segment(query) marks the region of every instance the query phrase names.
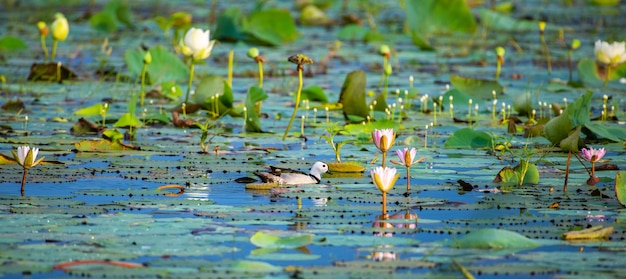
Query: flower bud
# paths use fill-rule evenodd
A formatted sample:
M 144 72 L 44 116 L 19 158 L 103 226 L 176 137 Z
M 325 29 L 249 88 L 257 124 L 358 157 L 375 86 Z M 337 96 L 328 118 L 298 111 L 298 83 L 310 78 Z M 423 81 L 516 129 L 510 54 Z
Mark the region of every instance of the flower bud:
M 546 26 L 546 22 L 545 21 L 542 21 L 538 22 L 539 31 L 542 33 L 544 32 Z
M 495 50 L 496 54 L 501 57 L 504 56 L 506 51 L 505 50 L 503 47 L 497 47 Z
M 37 28 L 38 26 L 40 36 L 45 37 L 49 34 L 49 29 L 46 24 L 45 22 L 41 21 L 40 20 L 37 24 Z
M 250 58 L 255 59 L 259 56 L 259 52 L 258 48 L 253 48 L 255 47 L 248 49 L 247 56 Z
M 574 50 L 578 49 L 579 48 L 581 44 L 580 40 L 576 39 L 573 39 L 571 45 L 571 49 Z
M 383 56 L 387 57 L 389 56 L 391 51 L 389 46 L 385 44 L 384 44 L 380 46 L 379 50 L 379 54 Z
M 144 64 L 150 64 L 152 61 L 152 57 L 150 52 L 148 51 L 146 51 L 143 59 Z
M 67 37 L 69 33 L 69 24 L 67 20 L 62 13 L 58 13 L 56 14 L 55 15 L 55 19 L 51 25 L 52 35 L 53 39 L 55 40 L 64 41 Z

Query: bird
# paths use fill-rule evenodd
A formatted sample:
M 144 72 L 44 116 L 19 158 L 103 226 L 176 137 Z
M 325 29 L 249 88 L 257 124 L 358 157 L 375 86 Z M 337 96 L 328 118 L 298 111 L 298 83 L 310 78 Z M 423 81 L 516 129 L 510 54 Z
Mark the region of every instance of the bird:
M 270 172 L 255 172 L 254 174 L 261 178 L 264 183 L 276 183 L 280 185 L 288 185 L 311 184 L 319 184 L 321 181 L 321 174 L 329 172 L 328 165 L 323 162 L 319 161 L 315 162 L 311 168 L 309 173 L 302 172 L 288 169 L 284 169 L 273 167 L 271 167 L 272 171 Z

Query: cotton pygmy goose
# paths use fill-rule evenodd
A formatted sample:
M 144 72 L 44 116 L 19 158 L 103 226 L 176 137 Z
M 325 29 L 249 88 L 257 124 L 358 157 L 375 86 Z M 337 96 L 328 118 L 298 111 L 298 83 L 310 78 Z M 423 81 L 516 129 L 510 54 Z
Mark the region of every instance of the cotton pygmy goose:
M 255 172 L 255 175 L 259 176 L 263 182 L 268 183 L 277 183 L 281 185 L 290 185 L 313 184 L 319 184 L 321 181 L 321 175 L 328 172 L 328 166 L 326 163 L 318 161 L 311 168 L 309 173 L 306 173 L 288 169 L 283 169 L 272 167 L 272 172 Z

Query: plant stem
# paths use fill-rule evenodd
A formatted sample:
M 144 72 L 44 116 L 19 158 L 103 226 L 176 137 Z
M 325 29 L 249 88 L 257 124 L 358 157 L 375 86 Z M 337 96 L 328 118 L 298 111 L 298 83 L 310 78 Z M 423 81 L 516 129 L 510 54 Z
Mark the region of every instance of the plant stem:
M 496 68 L 495 81 L 497 82 L 499 78 L 501 71 L 501 64 L 500 59 L 498 59 Z
M 386 212 L 387 210 L 386 205 L 387 201 L 386 192 L 383 192 L 382 195 L 382 215 L 385 216 L 386 216 Z
M 568 63 L 569 73 L 569 77 L 568 81 L 571 82 L 572 82 L 572 50 L 569 50 L 568 53 Z
M 29 169 L 24 168 L 22 180 L 21 185 L 21 196 L 24 196 L 25 189 L 25 185 L 27 174 L 27 170 Z
M 232 74 L 233 64 L 234 54 L 234 50 L 231 49 L 229 53 L 228 62 L 228 83 L 231 87 L 232 89 Z
M 263 86 L 263 64 L 261 59 L 259 59 L 258 62 L 259 80 L 259 87 L 262 88 Z
M 50 62 L 54 61 L 56 55 L 56 51 L 58 42 L 58 40 L 53 40 L 53 44 L 52 51 L 50 58 Z
M 544 33 L 543 35 L 543 31 L 540 35 L 541 45 L 542 43 L 544 54 L 545 56 L 548 69 L 548 74 L 552 74 L 551 59 L 548 47 L 546 43 Z
M 299 85 L 296 98 L 294 110 L 291 117 L 286 129 L 282 138 L 283 142 L 285 140 L 290 128 L 292 124 L 298 109 L 300 101 L 302 87 L 303 85 L 303 77 L 302 79 L 303 66 L 299 63 L 297 68 L 298 72 L 299 80 Z
M 41 40 L 42 49 L 44 54 L 44 63 L 47 59 L 48 61 L 49 55 L 48 50 L 45 42 L 45 38 L 44 36 L 40 36 Z
M 145 91 L 145 78 L 147 70 L 147 63 L 144 62 L 142 67 L 141 78 L 141 88 L 140 105 L 142 109 L 144 107 Z
M 382 167 L 385 168 L 386 162 L 386 153 L 388 152 L 384 151 L 382 153 Z
M 186 94 L 185 101 L 184 103 L 187 104 L 190 93 L 191 90 L 194 73 L 195 64 L 194 63 L 193 59 L 192 59 L 190 67 L 190 77 L 189 79 L 188 86 Z
M 406 194 L 408 195 L 410 193 L 411 187 L 410 178 L 411 180 L 410 173 L 410 167 L 408 167 L 406 168 L 407 172 L 407 189 Z
M 595 177 L 595 162 L 592 162 L 591 165 L 591 176 L 592 178 Z
M 569 169 L 571 157 L 572 152 L 570 151 L 568 151 L 568 157 L 566 163 L 566 168 L 565 179 L 563 188 L 563 192 L 567 192 L 567 186 L 569 173 Z
M 611 72 L 611 66 L 609 65 L 608 64 L 607 68 L 604 82 L 603 87 L 606 87 L 610 78 Z

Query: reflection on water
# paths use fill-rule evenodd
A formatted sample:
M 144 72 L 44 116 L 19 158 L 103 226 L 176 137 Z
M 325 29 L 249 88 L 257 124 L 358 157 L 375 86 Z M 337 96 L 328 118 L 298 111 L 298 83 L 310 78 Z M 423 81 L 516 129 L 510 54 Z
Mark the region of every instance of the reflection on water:
M 374 233 L 375 236 L 384 237 L 394 237 L 394 229 L 406 229 L 417 230 L 418 215 L 411 212 L 408 208 L 404 211 L 400 212 L 391 215 L 387 214 L 381 215 L 377 215 L 372 225 L 373 228 L 375 228 Z M 371 259 L 375 261 L 393 261 L 398 259 L 397 254 L 394 250 L 394 245 L 378 245 L 371 253 Z M 380 228 L 382 230 L 376 230 L 376 228 Z

